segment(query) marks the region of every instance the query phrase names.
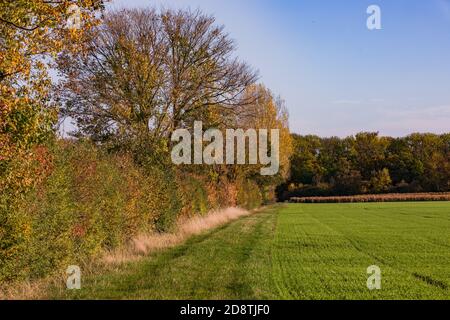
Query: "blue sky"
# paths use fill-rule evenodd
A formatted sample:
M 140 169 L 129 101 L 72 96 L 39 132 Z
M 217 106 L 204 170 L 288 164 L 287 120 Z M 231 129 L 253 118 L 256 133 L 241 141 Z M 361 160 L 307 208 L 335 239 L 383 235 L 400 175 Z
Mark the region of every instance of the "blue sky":
M 291 131 L 303 134 L 309 134 L 346 136 L 361 131 L 378 131 L 383 135 L 403 136 L 412 132 L 450 132 L 450 0 L 274 0 L 113 0 L 111 8 L 157 6 L 199 9 L 215 16 L 219 24 L 225 25 L 226 30 L 238 45 L 238 56 L 260 71 L 260 80 L 276 94 L 285 99 L 290 113 Z M 369 31 L 366 26 L 367 15 L 366 10 L 371 3 L 381 7 L 382 30 Z

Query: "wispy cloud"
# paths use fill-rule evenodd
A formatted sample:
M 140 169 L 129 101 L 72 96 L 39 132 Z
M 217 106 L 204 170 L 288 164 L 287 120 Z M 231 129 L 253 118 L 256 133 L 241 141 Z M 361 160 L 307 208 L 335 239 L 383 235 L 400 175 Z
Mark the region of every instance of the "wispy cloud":
M 435 106 L 424 108 L 405 109 L 401 110 L 395 109 L 387 109 L 381 110 L 384 120 L 379 120 L 375 125 L 379 127 L 383 131 L 395 135 L 400 135 L 415 132 L 422 132 L 445 133 L 450 132 L 450 105 L 443 105 L 439 106 Z
M 423 108 L 417 108 L 398 110 L 400 109 L 388 109 L 384 110 L 385 114 L 390 117 L 394 117 L 402 119 L 446 119 L 450 118 L 450 105 L 441 105 L 439 106 L 435 106 Z M 448 126 L 450 130 L 450 122 L 448 122 Z
M 358 105 L 362 103 L 362 102 L 363 101 L 359 100 L 343 99 L 341 100 L 336 100 L 332 101 L 332 104 L 341 105 Z
M 382 103 L 386 102 L 386 100 L 381 98 L 373 98 L 369 99 L 360 100 L 356 99 L 338 99 L 330 102 L 333 104 L 336 105 L 358 105 L 367 104 Z

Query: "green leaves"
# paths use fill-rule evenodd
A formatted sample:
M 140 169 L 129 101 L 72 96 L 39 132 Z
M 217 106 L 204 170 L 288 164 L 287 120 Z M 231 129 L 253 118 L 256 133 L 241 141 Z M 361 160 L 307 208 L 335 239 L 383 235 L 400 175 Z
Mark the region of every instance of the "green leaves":
M 320 187 L 325 194 L 347 194 L 393 192 L 444 192 L 450 190 L 450 150 L 448 142 L 448 134 L 441 135 L 429 134 L 414 134 L 401 138 L 381 137 L 376 133 L 360 133 L 356 135 L 341 139 L 336 137 L 330 138 L 321 138 L 314 136 L 294 136 L 295 151 L 291 159 L 291 185 L 289 192 L 294 193 L 297 185 L 297 193 L 306 192 L 302 184 Z

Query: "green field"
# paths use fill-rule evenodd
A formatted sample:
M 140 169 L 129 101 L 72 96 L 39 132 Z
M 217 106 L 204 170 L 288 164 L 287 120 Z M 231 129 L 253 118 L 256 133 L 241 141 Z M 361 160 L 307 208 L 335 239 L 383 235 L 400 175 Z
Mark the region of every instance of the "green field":
M 450 299 L 450 202 L 422 203 L 319 204 L 296 204 L 275 206 L 200 236 L 193 237 L 183 245 L 147 257 L 138 262 L 123 265 L 117 271 L 82 278 L 82 289 L 78 291 L 52 290 L 50 298 L 117 299 L 429 299 Z M 367 289 L 367 266 L 378 265 L 382 272 L 382 290 L 371 291 Z

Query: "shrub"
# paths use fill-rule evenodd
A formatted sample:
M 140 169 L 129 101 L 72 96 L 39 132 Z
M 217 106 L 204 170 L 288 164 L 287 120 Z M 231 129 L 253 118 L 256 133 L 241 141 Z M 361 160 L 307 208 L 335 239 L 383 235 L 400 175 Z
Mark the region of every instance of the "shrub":
M 169 227 L 176 218 L 177 209 L 173 204 L 170 178 L 155 170 L 148 173 L 136 166 L 128 155 L 110 155 L 87 142 L 58 142 L 53 148 L 54 160 L 52 173 L 45 182 L 25 197 L 13 207 L 0 206 L 2 228 L 0 254 L 0 281 L 39 277 L 49 274 L 70 264 L 78 264 L 83 260 L 105 249 L 115 248 L 122 245 L 138 233 L 152 230 L 156 227 L 162 230 Z
M 181 211 L 182 207 L 181 193 L 177 184 L 175 172 L 169 167 L 165 170 L 161 168 L 157 167 L 148 173 L 150 178 L 154 185 L 152 188 L 153 200 L 158 209 L 155 221 L 155 226 L 158 231 L 162 232 L 171 230 L 175 223 Z
M 243 208 L 248 209 L 252 209 L 260 206 L 263 202 L 261 191 L 258 185 L 254 181 L 247 179 L 238 179 L 236 183 L 237 185 L 237 205 Z
M 78 265 L 105 250 L 121 247 L 138 235 L 156 231 L 163 232 L 170 231 L 182 214 L 186 216 L 203 215 L 212 209 L 236 206 L 251 209 L 273 200 L 273 188 L 267 186 L 262 188 L 253 180 L 242 178 L 235 181 L 223 176 L 212 180 L 210 175 L 177 170 L 170 164 L 155 161 L 154 155 L 146 156 L 143 152 L 138 159 L 135 153 L 125 151 L 112 153 L 87 141 L 72 141 L 60 140 L 50 145 L 48 152 L 53 160 L 47 164 L 49 173 L 46 179 L 29 192 L 15 198 L 14 202 L 5 194 L 0 195 L 0 282 L 38 278 L 63 270 L 69 265 Z
M 183 210 L 183 214 L 186 216 L 191 216 L 195 214 L 199 214 L 203 215 L 207 213 L 212 207 L 209 201 L 208 196 L 208 192 L 205 187 L 206 183 L 203 182 L 200 178 L 189 175 L 184 174 L 180 174 L 179 180 L 180 188 L 182 194 Z

